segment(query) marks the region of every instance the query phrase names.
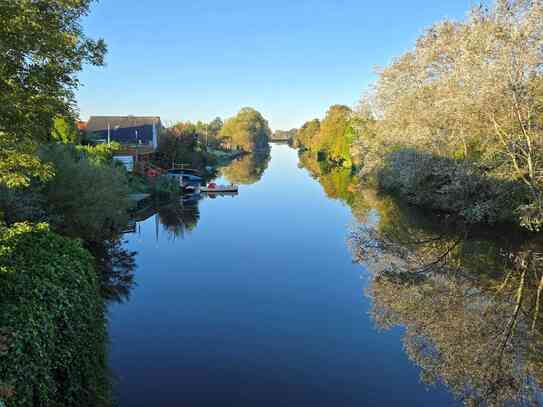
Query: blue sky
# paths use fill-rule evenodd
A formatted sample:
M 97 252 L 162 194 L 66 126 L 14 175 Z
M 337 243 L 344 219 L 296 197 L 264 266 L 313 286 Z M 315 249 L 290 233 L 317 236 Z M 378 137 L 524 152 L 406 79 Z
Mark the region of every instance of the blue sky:
M 469 0 L 274 0 L 189 1 L 185 0 L 99 0 L 83 23 L 88 36 L 105 38 L 109 48 L 106 67 L 86 67 L 80 76 L 83 86 L 78 92 L 77 97 L 82 119 L 98 114 L 160 115 L 165 122 L 188 120 L 210 120 L 218 115 L 224 118 L 234 115 L 242 106 L 254 106 L 268 119 L 273 129 L 285 129 L 299 126 L 309 119 L 323 117 L 327 108 L 336 103 L 354 105 L 374 78 L 374 67 L 388 64 L 393 58 L 411 47 L 424 28 L 443 18 L 463 19 L 473 1 Z

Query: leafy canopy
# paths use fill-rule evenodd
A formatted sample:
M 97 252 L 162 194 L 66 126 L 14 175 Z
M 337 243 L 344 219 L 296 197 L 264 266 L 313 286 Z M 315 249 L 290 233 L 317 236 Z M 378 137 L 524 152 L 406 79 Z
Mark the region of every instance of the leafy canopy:
M 85 37 L 79 20 L 88 13 L 92 0 L 27 0 L 7 1 L 0 1 L 0 167 L 1 171 L 0 182 L 11 186 L 28 185 L 31 177 L 38 176 L 45 178 L 51 175 L 51 168 L 41 163 L 34 155 L 37 143 L 49 140 L 55 117 L 75 117 L 74 91 L 79 85 L 76 75 L 86 63 L 97 65 L 103 65 L 106 48 L 103 40 L 93 40 Z
M 260 113 L 254 109 L 249 107 L 241 108 L 239 113 L 225 122 L 220 134 L 220 136 L 228 146 L 249 152 L 262 150 L 266 150 L 270 147 L 268 143 L 271 136 L 271 132 L 268 123 Z

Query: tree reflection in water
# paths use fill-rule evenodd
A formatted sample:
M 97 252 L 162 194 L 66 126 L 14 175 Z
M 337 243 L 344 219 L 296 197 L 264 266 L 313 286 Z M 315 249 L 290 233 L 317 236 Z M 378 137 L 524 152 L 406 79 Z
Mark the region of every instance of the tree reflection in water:
M 171 239 L 184 238 L 186 234 L 195 229 L 198 223 L 200 216 L 197 200 L 196 201 L 176 202 L 159 207 L 157 210 L 158 221 Z
M 371 314 L 379 328 L 388 329 L 397 326 L 405 326 L 404 344 L 407 354 L 422 370 L 422 380 L 429 384 L 441 382 L 448 386 L 454 394 L 468 405 L 534 404 L 541 400 L 540 386 L 543 382 L 543 330 L 538 307 L 541 301 L 542 259 L 539 253 L 542 243 L 511 231 L 501 233 L 501 239 L 490 239 L 489 233 L 453 223 L 446 217 L 429 217 L 418 211 L 367 191 L 365 195 L 372 204 L 367 206 L 367 216 L 374 208 L 378 215 L 370 222 L 354 227 L 349 240 L 354 259 L 363 264 L 373 276 L 367 293 L 373 301 Z
M 100 278 L 101 286 L 101 293 L 106 302 L 116 302 L 121 303 L 130 300 L 130 293 L 135 284 L 134 278 L 134 274 L 136 266 L 135 257 L 137 253 L 123 248 L 123 242 L 121 238 L 112 238 L 112 239 L 92 245 L 89 249 L 94 257 L 97 271 Z
M 249 185 L 258 182 L 262 177 L 268 166 L 271 157 L 269 151 L 264 151 L 244 155 L 240 158 L 235 160 L 226 167 L 224 167 L 221 171 L 224 177 L 231 183 Z
M 421 378 L 426 384 L 444 383 L 465 405 L 526 405 L 543 404 L 541 389 L 543 382 L 543 325 L 540 308 L 543 295 L 542 239 L 524 235 L 520 232 L 502 228 L 478 229 L 459 224 L 449 217 L 433 215 L 381 195 L 372 189 L 362 187 L 360 181 L 349 169 L 329 167 L 308 154 L 300 154 L 300 165 L 319 181 L 330 198 L 338 199 L 350 207 L 357 222 L 348 237 L 354 260 L 365 266 L 372 277 L 366 293 L 372 300 L 371 314 L 379 330 L 400 326 L 405 327 L 404 342 L 406 353 L 421 369 Z

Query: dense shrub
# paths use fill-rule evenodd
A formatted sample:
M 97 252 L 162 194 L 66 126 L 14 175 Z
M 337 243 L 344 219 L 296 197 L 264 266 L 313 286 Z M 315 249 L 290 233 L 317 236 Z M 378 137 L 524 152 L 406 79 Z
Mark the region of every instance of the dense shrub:
M 151 190 L 149 184 L 144 176 L 141 176 L 133 174 L 127 174 L 127 176 L 128 186 L 131 193 L 147 193 Z
M 203 169 L 205 166 L 213 164 L 213 158 L 198 141 L 198 135 L 184 130 L 182 131 L 177 128 L 170 128 L 161 135 L 156 156 L 153 163 L 165 169 L 171 168 L 174 163 L 182 163 L 196 169 Z
M 76 147 L 78 151 L 81 151 L 85 155 L 87 159 L 98 165 L 105 165 L 111 162 L 112 159 L 115 152 L 121 148 L 120 144 L 113 142 L 109 144 L 85 145 L 79 145 Z
M 176 179 L 164 176 L 162 176 L 157 178 L 151 186 L 150 191 L 153 196 L 160 200 L 168 200 L 178 196 L 181 194 L 181 189 L 178 180 Z
M 436 156 L 428 153 L 422 153 L 412 149 L 402 149 L 385 155 L 383 164 L 377 172 L 377 180 L 381 188 L 389 192 L 397 193 L 401 197 L 416 205 L 459 215 L 472 223 L 518 222 L 518 214 L 515 210 L 527 201 L 528 192 L 523 184 L 511 181 L 501 180 L 487 176 L 473 165 L 466 161 Z
M 39 222 L 47 220 L 47 214 L 45 211 L 45 201 L 43 195 L 34 190 L 26 188 L 9 188 L 0 185 L 0 220 L 8 224 L 24 221 Z
M 39 188 L 45 199 L 45 208 L 49 216 L 49 221 L 54 230 L 71 237 L 76 237 L 92 242 L 106 239 L 123 228 L 127 221 L 127 213 L 130 203 L 128 198 L 129 192 L 128 183 L 124 169 L 116 167 L 110 162 L 105 162 L 97 158 L 91 160 L 83 153 L 70 146 L 60 145 L 51 145 L 42 149 L 41 155 L 42 161 L 51 164 L 54 169 L 55 175 L 46 183 Z
M 49 231 L 46 225 L 17 224 L 10 228 L 0 227 L 0 400 L 4 399 L 7 407 L 32 406 L 99 406 L 108 404 L 109 390 L 105 348 L 106 330 L 103 301 L 100 296 L 92 256 L 76 241 L 61 237 Z

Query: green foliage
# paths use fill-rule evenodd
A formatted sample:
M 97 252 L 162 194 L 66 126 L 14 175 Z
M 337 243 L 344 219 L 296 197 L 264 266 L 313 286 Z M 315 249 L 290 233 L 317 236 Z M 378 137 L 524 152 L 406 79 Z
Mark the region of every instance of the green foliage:
M 44 181 L 51 177 L 53 172 L 52 167 L 41 162 L 36 155 L 36 144 L 30 141 L 17 141 L 15 136 L 0 132 L 0 185 L 4 185 L 11 188 L 29 186 L 32 179 L 38 179 Z
M 177 180 L 169 177 L 161 176 L 154 180 L 154 181 L 151 185 L 150 190 L 151 194 L 160 200 L 170 200 L 181 195 L 181 188 Z
M 223 125 L 222 120 L 218 117 L 208 123 L 200 121 L 193 123 L 188 121 L 186 122 L 179 122 L 167 130 L 167 134 L 183 139 L 188 143 L 189 141 L 193 143 L 192 149 L 196 151 L 205 150 L 209 147 L 214 148 L 221 148 L 221 141 L 219 135 Z
M 79 140 L 79 135 L 75 121 L 71 118 L 67 118 L 59 116 L 54 119 L 53 126 L 51 133 L 51 141 L 58 141 L 66 144 L 69 143 L 76 144 Z
M 114 233 L 123 228 L 127 220 L 127 213 L 130 203 L 128 198 L 129 190 L 124 169 L 116 167 L 111 163 L 103 163 L 96 159 L 89 159 L 74 147 L 67 145 L 50 145 L 42 148 L 41 155 L 43 162 L 48 163 L 55 169 L 55 175 L 46 183 L 40 187 L 40 192 L 45 198 L 45 209 L 49 216 L 49 221 L 56 232 L 72 237 L 78 237 L 90 242 L 100 241 L 109 238 Z
M 320 123 L 319 119 L 315 119 L 305 123 L 298 131 L 291 144 L 294 148 L 305 149 L 310 149 L 313 138 L 320 132 Z
M 148 183 L 146 179 L 142 176 L 140 176 L 133 174 L 127 174 L 127 176 L 128 186 L 131 193 L 148 193 L 150 188 Z
M 85 37 L 79 22 L 80 18 L 88 13 L 91 0 L 53 2 L 45 0 L 34 1 L 3 1 L 0 6 L 0 90 L 0 132 L 17 135 L 19 139 L 31 138 L 48 140 L 54 119 L 57 115 L 71 115 L 74 97 L 73 92 L 78 85 L 75 74 L 79 72 L 85 62 L 101 66 L 106 49 L 103 41 L 94 41 Z
M 160 158 L 156 163 L 163 168 L 170 168 L 174 162 L 186 164 L 193 168 L 202 168 L 213 162 L 213 157 L 207 153 L 207 149 L 198 143 L 198 133 L 194 125 L 190 124 L 179 126 L 166 130 L 160 138 L 157 151 Z
M 528 195 L 526 186 L 518 182 L 495 179 L 487 176 L 474 166 L 463 160 L 456 160 L 437 156 L 408 149 L 403 149 L 398 151 L 390 153 L 385 157 L 384 162 L 377 174 L 379 186 L 386 191 L 395 193 L 412 203 L 420 206 L 452 213 L 460 216 L 470 223 L 518 222 L 518 214 L 514 210 L 525 203 Z
M 44 179 L 51 175 L 50 168 L 40 163 L 36 156 L 37 143 L 49 140 L 55 116 L 74 117 L 74 91 L 78 86 L 76 75 L 86 63 L 101 65 L 106 49 L 104 42 L 90 40 L 85 36 L 79 23 L 80 18 L 88 12 L 92 0 L 64 1 L 35 0 L 37 1 L 1 1 L 0 6 L 0 183 L 13 187 L 28 185 L 33 177 Z
M 86 158 L 87 158 L 92 162 L 97 165 L 105 165 L 111 161 L 115 152 L 119 151 L 121 147 L 119 143 L 113 142 L 109 144 L 85 145 L 80 145 L 76 146 L 77 149 L 85 154 Z
M 238 149 L 246 152 L 263 151 L 269 149 L 269 140 L 271 133 L 268 123 L 259 112 L 252 108 L 247 107 L 241 109 L 239 113 L 225 122 L 220 134 L 220 136 L 226 146 L 232 149 Z
M 310 150 L 323 155 L 329 160 L 348 167 L 351 166 L 350 153 L 350 149 L 352 134 L 349 123 L 352 110 L 346 106 L 338 105 L 334 105 L 329 108 L 326 115 L 320 126 L 320 131 L 312 140 L 310 144 Z
M 15 223 L 25 221 L 38 222 L 47 221 L 48 216 L 45 210 L 45 201 L 44 196 L 34 189 L 28 188 L 9 188 L 4 186 L 0 186 L 0 223 L 4 222 L 9 225 Z
M 213 139 L 218 139 L 219 137 L 220 132 L 224 124 L 221 118 L 220 117 L 216 117 L 215 119 L 210 122 L 207 126 L 208 132 L 209 132 L 209 136 L 215 138 Z
M 358 133 L 354 125 L 353 111 L 348 107 L 341 105 L 334 105 L 329 108 L 323 121 L 321 122 L 317 119 L 305 123 L 299 131 L 291 144 L 296 148 L 310 151 L 320 159 L 329 161 L 332 163 L 349 168 L 353 166 L 353 154 L 352 147 Z
M 76 241 L 61 237 L 49 231 L 46 225 L 17 224 L 10 228 L 0 227 L 0 401 L 2 397 L 8 407 L 102 406 L 110 405 L 110 389 L 107 369 L 106 346 L 106 324 L 103 301 L 100 296 L 97 278 L 90 254 Z

